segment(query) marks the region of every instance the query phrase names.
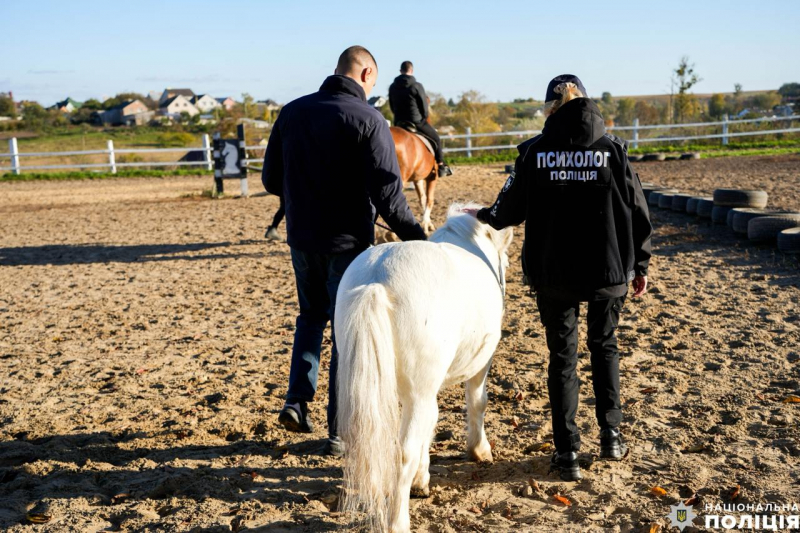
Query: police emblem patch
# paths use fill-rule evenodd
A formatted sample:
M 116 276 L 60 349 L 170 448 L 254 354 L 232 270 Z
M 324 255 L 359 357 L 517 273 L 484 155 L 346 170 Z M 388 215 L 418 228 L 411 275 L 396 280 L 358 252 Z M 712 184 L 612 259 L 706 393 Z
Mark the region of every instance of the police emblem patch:
M 692 506 L 687 506 L 682 502 L 678 505 L 671 506 L 671 512 L 667 516 L 670 520 L 670 525 L 673 527 L 677 527 L 682 532 L 687 526 L 691 525 L 694 518 L 697 518 L 697 514 L 693 511 Z
M 515 177 L 515 171 L 512 171 L 505 184 L 502 190 L 502 192 L 506 192 L 511 186 Z

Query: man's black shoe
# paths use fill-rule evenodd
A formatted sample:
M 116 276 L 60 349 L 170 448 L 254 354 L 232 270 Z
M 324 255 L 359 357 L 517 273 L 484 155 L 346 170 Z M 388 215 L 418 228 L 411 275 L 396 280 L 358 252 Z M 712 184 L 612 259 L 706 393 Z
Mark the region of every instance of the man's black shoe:
M 601 430 L 600 438 L 600 458 L 609 459 L 618 461 L 624 458 L 627 454 L 629 450 L 627 446 L 622 440 L 620 431 L 616 428 L 609 428 Z
M 438 168 L 438 176 L 440 177 L 451 176 L 453 173 L 452 169 L 447 165 L 445 164 L 440 164 Z
M 551 471 L 556 469 L 559 471 L 560 479 L 564 481 L 576 481 L 582 479 L 582 475 L 578 461 L 578 454 L 574 451 L 568 451 L 570 452 L 561 453 L 555 452 L 552 457 L 551 462 Z
M 293 403 L 295 404 L 286 403 L 280 413 L 278 419 L 279 423 L 285 427 L 288 431 L 304 433 L 310 433 L 314 430 L 312 424 L 308 418 L 308 414 L 307 407 L 305 402 Z
M 338 458 L 343 456 L 345 448 L 343 441 L 337 436 L 333 437 L 329 437 L 326 442 L 323 449 L 323 455 L 333 456 Z

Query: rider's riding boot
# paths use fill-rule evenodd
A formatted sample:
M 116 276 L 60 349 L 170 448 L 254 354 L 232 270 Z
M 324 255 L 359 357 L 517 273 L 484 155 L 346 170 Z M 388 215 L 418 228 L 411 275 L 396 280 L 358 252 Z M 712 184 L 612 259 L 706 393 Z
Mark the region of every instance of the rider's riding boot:
M 441 163 L 438 167 L 438 176 L 441 177 L 449 176 L 453 174 L 453 172 L 451 168 L 447 165 L 443 163 Z

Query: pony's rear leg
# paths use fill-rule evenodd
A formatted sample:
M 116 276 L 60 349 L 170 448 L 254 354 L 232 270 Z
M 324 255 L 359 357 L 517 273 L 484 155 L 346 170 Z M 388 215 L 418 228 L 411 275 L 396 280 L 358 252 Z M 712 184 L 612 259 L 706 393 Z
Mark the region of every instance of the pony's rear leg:
M 486 381 L 491 362 L 491 358 L 485 368 L 465 383 L 467 411 L 467 453 L 471 459 L 481 462 L 489 462 L 493 460 L 491 448 L 484 431 L 484 417 L 488 399 L 486 388 Z
M 425 189 L 425 184 L 423 180 L 418 180 L 412 182 L 418 196 L 420 203 L 421 209 L 424 213 L 426 206 L 427 199 Z
M 431 406 L 425 408 L 432 411 L 431 417 L 428 422 L 432 420 L 432 424 L 429 424 L 429 431 L 425 432 L 420 452 L 420 459 L 418 468 L 411 485 L 411 495 L 417 497 L 426 497 L 430 495 L 429 483 L 430 479 L 430 474 L 429 470 L 430 462 L 430 448 L 436 423 L 438 420 L 438 406 L 435 400 Z
M 409 502 L 412 484 L 417 480 L 422 460 L 422 446 L 430 446 L 430 439 L 438 417 L 438 410 L 435 396 L 431 399 L 413 398 L 403 404 L 403 417 L 401 433 L 402 464 L 396 492 L 393 499 L 390 524 L 390 532 L 395 533 L 410 532 Z M 426 490 L 429 477 L 426 467 L 425 486 Z M 429 462 L 426 448 L 425 461 Z

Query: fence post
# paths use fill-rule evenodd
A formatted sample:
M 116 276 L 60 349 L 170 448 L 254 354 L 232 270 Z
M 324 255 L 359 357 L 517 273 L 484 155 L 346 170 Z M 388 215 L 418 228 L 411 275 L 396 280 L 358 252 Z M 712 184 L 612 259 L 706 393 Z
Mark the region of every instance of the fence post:
M 11 162 L 12 170 L 13 174 L 20 175 L 21 171 L 19 159 L 19 153 L 18 149 L 17 140 L 14 136 L 9 141 L 10 152 L 11 156 Z
M 723 137 L 722 138 L 722 145 L 728 145 L 728 124 L 729 118 L 727 114 L 726 113 L 723 117 L 722 132 Z
M 113 140 L 107 140 L 107 148 L 109 156 L 109 164 L 111 173 L 116 174 L 117 170 L 115 160 Z
M 634 149 L 638 148 L 639 132 L 639 119 L 635 118 L 633 122 L 633 139 L 631 145 Z
M 467 157 L 472 157 L 472 152 L 471 150 L 472 146 L 471 131 L 471 127 L 467 127 L 466 130 L 466 135 L 467 135 L 466 139 Z
M 211 150 L 210 139 L 208 134 L 203 134 L 202 141 L 202 145 L 204 150 L 203 154 L 204 160 L 207 164 L 206 166 L 207 170 L 211 171 L 213 169 L 212 164 L 212 157 Z

